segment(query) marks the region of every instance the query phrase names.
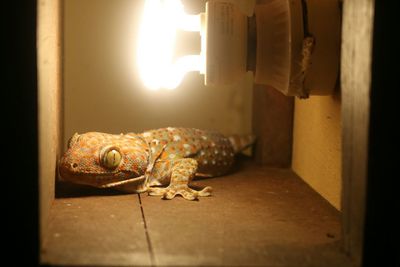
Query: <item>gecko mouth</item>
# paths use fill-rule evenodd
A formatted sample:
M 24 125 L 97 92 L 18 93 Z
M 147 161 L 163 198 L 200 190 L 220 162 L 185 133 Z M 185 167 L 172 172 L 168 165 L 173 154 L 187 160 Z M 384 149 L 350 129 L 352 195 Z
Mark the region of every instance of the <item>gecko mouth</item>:
M 108 183 L 101 186 L 99 187 L 104 188 L 109 188 L 124 185 L 130 183 L 141 182 L 145 181 L 145 175 L 141 175 L 143 176 L 135 177 L 128 179 L 120 181 Z
M 140 176 L 136 173 L 129 172 L 117 171 L 98 173 L 94 173 L 89 171 L 85 171 L 80 168 L 79 172 L 75 171 L 71 164 L 72 169 L 67 166 L 63 166 L 63 164 L 60 164 L 58 170 L 61 180 L 79 184 L 83 184 L 100 188 L 109 188 L 129 183 L 144 181 L 144 176 Z
M 87 173 L 78 173 L 80 174 L 68 175 L 60 175 L 63 180 L 75 183 L 80 184 L 88 185 L 100 188 L 110 188 L 130 183 L 141 182 L 145 180 L 145 175 L 139 176 L 130 176 L 120 177 L 122 176 L 116 177 L 110 177 L 108 173 L 100 174 L 95 175 Z

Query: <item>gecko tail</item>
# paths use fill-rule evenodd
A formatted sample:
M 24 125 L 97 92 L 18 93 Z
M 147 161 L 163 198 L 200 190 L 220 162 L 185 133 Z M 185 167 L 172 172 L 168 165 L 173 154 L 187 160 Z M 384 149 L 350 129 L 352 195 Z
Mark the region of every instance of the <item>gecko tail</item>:
M 254 144 L 256 140 L 256 136 L 251 134 L 247 134 L 249 135 L 232 135 L 228 137 L 229 140 L 234 150 L 234 153 L 237 154 L 243 151 Z

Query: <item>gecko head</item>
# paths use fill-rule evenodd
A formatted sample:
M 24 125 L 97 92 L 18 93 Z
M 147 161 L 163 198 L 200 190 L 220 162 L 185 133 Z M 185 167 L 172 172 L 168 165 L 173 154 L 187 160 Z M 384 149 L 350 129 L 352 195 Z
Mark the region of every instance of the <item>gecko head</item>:
M 67 150 L 61 158 L 59 164 L 59 171 L 60 175 L 63 180 L 75 183 L 84 184 L 101 188 L 118 186 L 130 181 L 135 181 L 134 178 L 142 176 L 147 166 L 147 160 L 148 148 L 146 143 L 136 135 L 132 134 L 122 135 L 118 135 L 95 132 L 90 132 L 82 134 L 75 133 L 69 140 Z

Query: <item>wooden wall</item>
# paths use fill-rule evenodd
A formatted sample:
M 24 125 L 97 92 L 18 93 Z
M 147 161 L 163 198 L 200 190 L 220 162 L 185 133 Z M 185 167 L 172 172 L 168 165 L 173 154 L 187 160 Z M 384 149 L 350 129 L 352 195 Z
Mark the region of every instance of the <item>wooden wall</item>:
M 54 193 L 57 162 L 60 153 L 61 135 L 61 116 L 62 112 L 61 99 L 61 32 L 60 1 L 50 0 L 42 0 L 38 2 L 38 33 L 37 37 L 38 53 L 38 97 L 39 157 L 40 213 L 40 220 L 41 238 L 43 241 L 47 225 L 49 210 L 54 199 Z
M 338 91 L 332 96 L 312 96 L 308 99 L 296 99 L 295 104 L 293 139 L 293 146 L 292 169 L 306 182 L 315 190 L 331 203 L 335 208 L 340 210 L 342 182 L 341 178 L 342 162 L 342 140 L 341 110 L 340 91 Z
M 291 163 L 292 145 L 293 111 L 293 106 L 294 98 L 285 96 L 280 92 L 270 87 L 262 85 L 255 85 L 254 87 L 252 124 L 253 132 L 257 137 L 257 139 L 254 154 L 256 162 L 260 164 L 277 167 L 290 167 Z

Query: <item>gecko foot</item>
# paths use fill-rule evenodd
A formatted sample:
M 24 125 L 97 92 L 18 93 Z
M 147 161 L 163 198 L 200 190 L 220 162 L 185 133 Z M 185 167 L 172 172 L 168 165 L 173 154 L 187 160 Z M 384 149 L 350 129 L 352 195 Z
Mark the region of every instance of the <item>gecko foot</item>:
M 176 195 L 180 195 L 187 200 L 195 200 L 199 198 L 197 197 L 203 197 L 210 196 L 212 191 L 212 188 L 208 186 L 199 191 L 192 189 L 187 186 L 182 186 L 176 187 L 169 185 L 171 186 L 169 186 L 165 188 L 149 188 L 149 195 L 154 196 L 162 196 L 164 200 L 165 199 L 173 199 Z

